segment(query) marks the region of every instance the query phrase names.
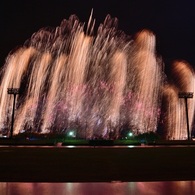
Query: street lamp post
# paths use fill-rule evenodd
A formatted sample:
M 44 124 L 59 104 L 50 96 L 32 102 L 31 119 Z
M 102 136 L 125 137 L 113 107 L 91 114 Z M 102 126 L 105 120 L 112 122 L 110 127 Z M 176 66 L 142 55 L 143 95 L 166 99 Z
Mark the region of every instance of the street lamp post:
M 16 95 L 19 94 L 19 90 L 20 92 L 19 88 L 8 88 L 7 92 L 9 93 L 7 94 L 14 95 L 13 103 L 12 112 L 11 125 L 10 134 L 10 138 L 14 137 L 13 136 L 13 134 L 14 120 L 15 106 L 16 100 Z
M 193 98 L 193 92 L 179 92 L 178 96 L 180 97 L 178 98 L 184 98 L 185 102 L 186 116 L 187 130 L 188 141 L 189 140 L 191 140 L 190 132 L 189 127 L 189 123 L 188 112 L 188 108 L 187 99 L 189 98 Z

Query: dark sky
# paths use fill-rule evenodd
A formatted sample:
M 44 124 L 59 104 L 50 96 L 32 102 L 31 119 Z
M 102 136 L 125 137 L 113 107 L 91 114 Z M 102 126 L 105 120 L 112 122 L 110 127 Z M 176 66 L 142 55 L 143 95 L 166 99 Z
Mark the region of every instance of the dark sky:
M 87 22 L 92 8 L 95 10 L 93 15 L 97 22 L 96 21 L 97 27 L 104 20 L 107 14 L 109 14 L 113 17 L 117 17 L 119 21 L 119 29 L 124 31 L 126 34 L 133 35 L 140 30 L 146 28 L 151 30 L 156 34 L 157 42 L 157 52 L 161 55 L 168 66 L 171 61 L 175 59 L 182 59 L 187 61 L 195 67 L 195 51 L 194 47 L 195 43 L 195 0 L 16 0 L 1 0 L 0 5 L 1 12 L 0 13 L 1 34 L 0 39 L 0 62 L 3 66 L 6 57 L 9 52 L 17 46 L 22 45 L 32 34 L 40 29 L 40 28 L 50 26 L 55 27 L 59 25 L 64 18 L 68 19 L 71 14 L 76 14 L 82 22 Z

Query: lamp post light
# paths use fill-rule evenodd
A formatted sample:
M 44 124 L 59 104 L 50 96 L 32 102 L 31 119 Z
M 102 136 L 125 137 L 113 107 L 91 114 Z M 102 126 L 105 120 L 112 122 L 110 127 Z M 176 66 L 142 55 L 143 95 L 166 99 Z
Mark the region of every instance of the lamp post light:
M 14 137 L 13 136 L 14 119 L 15 107 L 16 99 L 16 95 L 19 94 L 20 90 L 19 88 L 8 88 L 7 92 L 9 93 L 7 94 L 14 95 L 13 103 L 12 112 L 11 126 L 10 133 L 10 138 Z
M 193 92 L 179 92 L 178 96 L 180 97 L 178 98 L 184 98 L 185 102 L 186 116 L 187 130 L 187 134 L 188 140 L 191 140 L 190 132 L 189 127 L 189 123 L 188 112 L 188 108 L 187 99 L 189 98 L 193 98 Z

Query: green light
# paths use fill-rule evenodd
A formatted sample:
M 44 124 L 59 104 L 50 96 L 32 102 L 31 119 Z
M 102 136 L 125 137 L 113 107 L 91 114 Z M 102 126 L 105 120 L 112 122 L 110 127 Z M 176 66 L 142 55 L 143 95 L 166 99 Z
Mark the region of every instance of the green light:
M 128 134 L 129 137 L 132 137 L 133 135 L 132 131 L 131 133 L 130 131 Z
M 76 137 L 75 132 L 73 131 L 69 131 L 68 134 L 69 137 Z

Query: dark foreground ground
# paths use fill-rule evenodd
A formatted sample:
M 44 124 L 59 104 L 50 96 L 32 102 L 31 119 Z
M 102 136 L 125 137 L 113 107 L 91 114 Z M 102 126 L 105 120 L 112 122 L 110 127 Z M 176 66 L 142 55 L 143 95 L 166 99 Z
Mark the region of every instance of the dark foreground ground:
M 28 146 L 22 147 L 12 146 L 8 147 L 2 146 L 0 149 L 0 182 L 6 181 L 10 182 L 14 181 L 19 182 L 92 182 L 127 181 L 162 181 L 195 180 L 195 146 L 187 146 L 177 147 L 173 146 L 169 147 L 146 147 L 124 148 L 94 147 L 84 148 L 69 148 L 52 146 L 54 147 L 32 147 Z

